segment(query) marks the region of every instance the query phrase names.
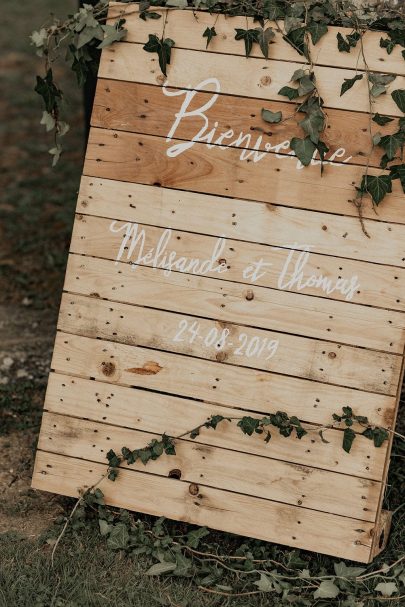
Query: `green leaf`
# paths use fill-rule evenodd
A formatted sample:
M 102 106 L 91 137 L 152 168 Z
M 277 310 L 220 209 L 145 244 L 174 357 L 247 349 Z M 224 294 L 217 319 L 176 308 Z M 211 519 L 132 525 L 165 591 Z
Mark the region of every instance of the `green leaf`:
M 337 35 L 338 50 L 341 52 L 350 52 L 352 48 L 356 48 L 357 43 L 361 36 L 358 32 L 353 32 L 344 38 L 340 32 Z
M 101 25 L 104 35 L 102 42 L 97 46 L 98 50 L 106 47 L 109 46 L 115 42 L 122 40 L 127 34 L 127 30 L 121 27 L 121 20 L 118 24 L 112 25 Z
M 332 580 L 325 580 L 320 583 L 318 589 L 314 593 L 314 598 L 334 598 L 338 596 L 340 592 L 339 588 L 336 586 Z
M 373 176 L 369 175 L 363 175 L 362 182 L 361 181 L 360 191 L 369 193 L 374 203 L 374 204 L 378 205 L 384 198 L 387 194 L 392 192 L 392 179 L 390 175 Z
M 196 529 L 191 531 L 187 534 L 187 546 L 188 546 L 194 549 L 197 549 L 202 539 L 210 534 L 210 533 L 206 527 L 200 527 Z
M 387 156 L 388 160 L 394 159 L 396 152 L 403 147 L 404 143 L 404 136 L 400 133 L 395 133 L 391 135 L 382 136 L 378 144 L 382 148 Z
M 162 562 L 161 563 L 157 563 L 153 565 L 146 571 L 146 575 L 153 576 L 157 576 L 174 571 L 176 569 L 177 565 L 176 563 Z
M 265 29 L 261 28 L 259 31 L 258 42 L 263 55 L 267 60 L 269 55 L 269 46 L 270 42 L 274 39 L 275 35 L 274 30 L 270 27 Z
M 107 540 L 107 545 L 110 549 L 115 550 L 125 549 L 127 546 L 129 540 L 129 536 L 128 532 L 127 527 L 124 523 L 118 523 L 114 525 Z
M 307 94 L 315 89 L 315 86 L 309 75 L 304 75 L 299 81 L 298 92 L 298 96 L 302 96 Z
M 187 7 L 189 5 L 188 4 L 187 0 L 167 0 L 165 4 L 166 4 L 166 6 L 176 7 L 180 9 L 183 9 Z
M 354 578 L 360 575 L 366 571 L 366 568 L 360 567 L 355 567 L 347 566 L 345 562 L 341 561 L 338 563 L 334 563 L 334 567 L 335 573 L 339 577 Z
M 282 119 L 282 112 L 280 111 L 273 112 L 269 110 L 263 108 L 261 111 L 261 116 L 264 121 L 270 123 L 279 123 Z
M 33 31 L 30 37 L 31 43 L 38 48 L 39 48 L 43 47 L 48 36 L 46 28 L 42 28 L 38 31 Z
M 328 29 L 327 25 L 323 23 L 314 23 L 307 27 L 307 31 L 310 35 L 312 40 L 312 42 L 315 46 L 319 40 L 327 33 Z
M 249 416 L 245 416 L 238 422 L 237 426 L 241 429 L 243 433 L 248 435 L 250 436 L 259 429 L 260 420 L 256 418 L 253 418 Z
M 306 73 L 302 68 L 295 70 L 291 78 L 291 82 L 296 82 L 302 79 L 306 74 Z
M 383 428 L 377 427 L 373 428 L 367 428 L 362 434 L 367 438 L 373 441 L 376 448 L 381 447 L 384 442 L 388 439 L 389 435 L 388 431 Z
M 291 148 L 304 166 L 308 166 L 310 163 L 314 153 L 316 149 L 316 147 L 312 140 L 308 137 L 302 139 L 295 137 L 293 137 L 290 143 Z
M 394 101 L 400 110 L 404 113 L 405 113 L 405 89 L 397 89 L 391 93 L 391 95 Z
M 275 590 L 272 580 L 267 576 L 261 572 L 259 580 L 258 580 L 252 583 L 257 586 L 258 590 L 261 592 L 267 593 L 270 592 L 274 592 Z
M 377 113 L 373 116 L 372 120 L 380 126 L 384 126 L 390 122 L 392 122 L 394 119 L 387 116 L 381 115 L 378 113 Z
M 221 415 L 212 415 L 205 424 L 205 427 L 209 428 L 216 429 L 217 425 L 226 419 L 230 420 Z
M 404 193 L 405 193 L 405 164 L 399 164 L 401 165 L 397 165 L 391 166 L 390 171 L 390 175 L 392 179 L 399 179 Z
M 171 55 L 171 50 L 175 43 L 172 39 L 168 38 L 164 39 L 163 38 L 159 39 L 155 34 L 149 34 L 149 41 L 142 47 L 145 51 L 158 54 L 160 68 L 164 76 L 167 77 L 167 65 L 170 65 Z
M 305 41 L 305 37 L 306 27 L 300 27 L 289 32 L 284 38 L 299 54 L 307 57 L 308 51 Z
M 395 582 L 379 582 L 381 583 L 377 584 L 374 590 L 381 593 L 383 596 L 388 597 L 392 596 L 394 593 L 398 592 L 398 588 Z
M 299 95 L 298 93 L 298 89 L 287 86 L 283 86 L 278 92 L 279 95 L 285 96 L 290 100 L 296 99 Z
M 111 529 L 111 525 L 108 524 L 106 520 L 102 519 L 99 519 L 99 525 L 100 533 L 103 537 L 104 536 L 108 535 Z
M 217 34 L 214 26 L 212 27 L 207 27 L 204 32 L 202 36 L 207 38 L 206 47 L 207 49 L 209 45 L 209 44 L 214 37 L 218 35 Z
M 318 434 L 319 434 L 320 437 L 322 442 L 326 444 L 330 444 L 330 441 L 328 441 L 324 438 L 323 434 L 323 430 L 319 430 Z
M 340 96 L 341 96 L 345 93 L 352 88 L 356 81 L 362 80 L 363 78 L 363 74 L 359 74 L 351 78 L 347 79 L 345 78 L 341 88 Z
M 343 445 L 342 445 L 345 452 L 350 453 L 351 448 L 354 440 L 356 436 L 355 432 L 350 428 L 345 428 L 344 432 L 343 433 Z
M 258 28 L 244 30 L 246 29 L 236 28 L 235 31 L 236 31 L 235 40 L 243 40 L 245 47 L 245 53 L 246 57 L 249 57 L 252 49 L 253 43 L 259 41 L 259 33 L 260 33 Z
M 106 455 L 107 461 L 108 459 L 109 466 L 113 467 L 117 467 L 120 465 L 121 461 L 120 459 L 112 449 L 110 449 Z
M 62 153 L 62 147 L 58 144 L 52 148 L 48 150 L 48 153 L 53 157 L 52 160 L 52 167 L 55 167 L 59 160 Z
M 319 140 L 319 137 L 324 128 L 325 122 L 325 118 L 323 112 L 319 107 L 318 109 L 314 108 L 307 115 L 303 120 L 299 122 L 300 126 L 304 130 L 305 134 L 309 136 L 311 140 L 314 144 L 317 144 Z
M 140 18 L 145 21 L 147 21 L 147 19 L 155 19 L 153 20 L 159 19 L 161 18 L 161 14 L 151 11 L 145 10 L 140 12 L 139 17 Z
M 39 76 L 36 77 L 37 83 L 34 90 L 41 96 L 44 102 L 46 111 L 51 114 L 57 109 L 58 105 L 58 99 L 62 99 L 62 93 L 60 89 L 58 89 L 53 80 L 53 76 L 52 69 L 48 69 L 48 70 L 44 79 Z
M 48 132 L 54 129 L 55 127 L 56 122 L 54 118 L 51 114 L 46 111 L 44 111 L 41 119 L 40 124 L 45 126 L 47 132 Z

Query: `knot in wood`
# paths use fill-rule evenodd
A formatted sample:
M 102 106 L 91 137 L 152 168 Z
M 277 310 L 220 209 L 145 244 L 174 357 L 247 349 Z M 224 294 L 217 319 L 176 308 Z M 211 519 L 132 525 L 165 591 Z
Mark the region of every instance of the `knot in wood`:
M 252 290 L 250 289 L 249 289 L 246 294 L 245 299 L 246 297 L 246 300 L 250 301 L 254 299 L 254 294 Z
M 198 495 L 199 491 L 199 487 L 197 484 L 193 483 L 191 483 L 189 487 L 189 493 L 194 496 Z
M 101 363 L 101 367 L 102 373 L 106 376 L 111 376 L 115 371 L 116 367 L 114 363 L 110 362 L 103 362 Z

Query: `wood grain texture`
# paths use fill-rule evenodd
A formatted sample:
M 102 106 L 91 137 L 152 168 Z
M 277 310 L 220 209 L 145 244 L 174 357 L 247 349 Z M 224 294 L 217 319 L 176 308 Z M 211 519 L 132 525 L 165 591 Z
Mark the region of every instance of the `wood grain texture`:
M 182 439 L 176 442 L 176 454 L 150 462 L 147 467 L 140 461 L 129 467 L 148 474 L 170 477 L 173 469 L 183 482 L 200 484 L 202 488 L 212 487 L 311 509 L 374 522 L 381 483 L 356 477 L 256 456 Z M 119 454 L 123 445 L 131 449 L 142 449 L 153 439 L 160 439 L 159 435 L 51 413 L 44 413 L 38 447 L 42 451 L 50 450 L 59 454 L 106 464 L 106 452 L 112 449 Z M 347 493 L 347 500 L 341 501 L 342 493 Z
M 123 470 L 114 484 L 106 479 L 98 485 L 104 494 L 106 503 L 111 505 L 192 523 L 239 534 L 333 555 L 337 544 L 340 548 L 340 556 L 364 562 L 369 561 L 374 523 L 364 522 L 355 519 L 322 513 L 261 499 L 205 487 L 198 497 L 191 495 L 188 484 L 172 479 L 167 479 L 131 470 Z M 36 488 L 77 497 L 79 487 L 90 487 L 100 479 L 107 468 L 100 464 L 54 454 L 38 451 L 32 484 Z M 262 525 L 257 525 L 259 519 Z
M 129 82 L 99 79 L 91 123 L 96 127 L 161 136 L 166 138 L 174 122 L 176 112 L 180 110 L 184 97 L 175 97 L 165 96 L 161 87 Z M 262 137 L 262 149 L 266 143 L 273 146 L 290 141 L 294 137 L 302 137 L 302 129 L 297 123 L 305 117 L 299 112 L 294 119 L 270 125 L 261 119 L 261 108 L 270 105 L 251 98 L 220 95 L 213 106 L 204 111 L 211 129 L 218 122 L 216 136 L 231 129 L 235 132 L 235 137 L 241 133 L 251 133 L 250 150 L 256 144 L 258 137 Z M 350 157 L 348 164 L 368 165 L 378 167 L 383 153 L 381 148 L 376 147 L 370 152 L 369 118 L 366 114 L 330 109 L 328 113 L 328 125 L 322 137 L 330 149 L 325 158 L 330 159 L 333 154 L 337 152 L 337 161 Z M 190 116 L 182 120 L 175 132 L 176 139 L 192 140 L 198 133 L 203 125 L 203 118 Z M 212 93 L 200 91 L 189 104 L 186 111 L 194 111 L 208 103 L 212 97 Z M 286 102 L 273 101 L 271 105 L 272 112 L 281 111 L 284 118 L 292 114 L 291 106 Z M 393 121 L 383 128 L 372 122 L 373 133 L 390 134 L 397 130 L 397 122 Z M 288 143 L 285 148 L 280 146 L 279 154 L 292 154 Z
M 126 81 L 160 85 L 164 83 L 169 87 L 192 89 L 198 89 L 200 83 L 210 78 L 215 78 L 220 81 L 221 93 L 265 100 L 286 101 L 286 98 L 278 94 L 279 89 L 286 85 L 296 70 L 301 68 L 301 63 L 261 59 L 253 57 L 249 58 L 215 53 L 205 53 L 173 47 L 170 68 L 169 66 L 166 79 L 162 74 L 158 62 L 157 54 L 144 52 L 142 44 L 123 42 L 103 49 L 99 70 L 99 77 Z M 340 96 L 343 80 L 353 78 L 353 70 L 315 65 L 314 70 L 318 88 L 326 108 L 340 109 L 369 113 L 369 103 L 367 82 L 365 78 L 359 81 L 344 95 Z M 400 117 L 402 113 L 389 94 L 376 98 L 374 110 L 382 114 Z M 389 86 L 389 91 L 405 88 L 405 76 L 397 75 L 396 80 Z M 212 90 L 208 84 L 204 90 Z
M 155 433 L 162 432 L 162 418 L 165 422 L 164 430 L 173 436 L 201 424 L 201 420 L 215 413 L 226 415 L 249 411 L 262 415 L 271 411 L 284 410 L 290 415 L 297 415 L 302 421 L 325 426 L 330 424 L 332 414 L 343 404 L 353 407 L 358 414 L 367 416 L 372 423 L 388 426 L 392 425 L 393 398 L 334 386 L 241 368 L 236 375 L 230 367 L 196 359 L 191 370 L 179 387 L 178 396 L 149 391 L 151 377 L 145 374 L 134 374 L 137 387 L 127 384 L 111 384 L 103 373 L 93 380 L 57 373 L 50 373 L 45 408 L 56 413 L 79 417 L 120 426 L 124 420 L 127 427 Z M 365 449 L 360 466 L 352 464 L 354 459 L 340 450 L 341 436 L 333 431 L 327 431 L 332 446 L 316 453 L 319 462 L 326 456 L 331 470 L 355 474 L 362 477 L 379 479 L 385 449 L 371 449 L 371 443 L 362 439 L 355 442 L 353 449 Z M 204 430 L 200 438 L 204 443 L 232 448 L 232 436 L 223 443 L 224 435 Z M 254 453 L 264 455 L 269 454 L 269 449 L 259 441 L 241 443 L 242 437 L 238 436 L 240 450 L 250 452 L 250 448 L 260 449 Z M 172 384 L 168 383 L 168 374 L 163 373 L 161 386 L 172 391 Z M 205 398 L 205 404 L 191 399 Z M 288 460 L 288 443 L 280 441 L 285 446 Z M 339 454 L 339 458 L 332 459 L 332 453 Z M 271 448 L 272 456 L 278 450 Z M 279 440 L 275 434 L 273 442 Z
M 363 233 L 357 217 L 350 217 L 222 197 L 211 196 L 190 192 L 181 192 L 165 188 L 84 176 L 81 181 L 77 207 L 79 213 L 111 218 L 126 221 L 214 236 L 223 235 L 227 238 L 288 248 L 289 243 L 311 240 L 311 250 L 316 253 L 376 263 L 383 263 L 405 268 L 405 226 L 398 224 L 387 224 L 373 220 L 364 220 L 370 239 Z M 386 267 L 383 272 L 391 272 Z
M 65 290 L 93 297 L 80 299 L 75 305 L 71 316 L 69 332 L 74 332 L 75 323 L 81 320 L 76 326 L 77 330 L 85 324 L 91 331 L 93 336 L 111 336 L 113 331 L 118 335 L 138 335 L 137 326 L 147 329 L 143 322 L 149 324 L 149 340 L 155 341 L 159 330 L 161 338 L 160 348 L 188 351 L 187 333 L 178 341 L 174 342 L 182 316 L 191 315 L 188 319 L 190 325 L 197 319 L 203 334 L 208 334 L 214 322 L 220 334 L 223 328 L 228 328 L 230 335 L 226 342 L 240 343 L 240 333 L 264 334 L 251 328 L 265 329 L 275 332 L 268 335 L 273 339 L 280 339 L 280 346 L 275 356 L 279 357 L 284 344 L 290 342 L 290 335 L 320 339 L 398 354 L 403 352 L 405 337 L 405 318 L 403 313 L 371 308 L 346 302 L 339 302 L 253 286 L 249 288 L 245 285 L 172 271 L 170 277 L 164 276 L 164 271 L 144 266 L 135 269 L 127 264 L 117 264 L 113 262 L 73 255 L 70 258 L 65 281 Z M 121 304 L 123 321 L 112 327 L 108 312 L 108 302 L 93 301 L 95 293 L 102 298 L 155 309 L 153 313 Z M 203 342 L 194 342 L 194 353 L 198 356 L 200 351 L 209 356 L 217 352 L 214 347 L 204 347 Z M 178 312 L 174 315 L 165 314 L 161 311 Z
M 84 169 L 84 175 L 152 185 L 159 185 L 170 188 L 279 204 L 295 208 L 357 216 L 357 211 L 352 203 L 355 192 L 354 186 L 360 183 L 364 168 L 356 166 L 327 166 L 321 179 L 318 166 L 309 166 L 302 170 L 295 170 L 295 159 L 277 158 L 275 154 L 270 153 L 258 163 L 239 160 L 240 150 L 235 149 L 221 150 L 214 147 L 210 149 L 204 144 L 198 143 L 179 156 L 172 158 L 167 156 L 167 143 L 159 137 L 91 128 Z M 392 194 L 388 194 L 376 215 L 368 199 L 364 201 L 364 216 L 378 220 L 405 223 L 404 195 L 396 179 Z M 381 174 L 375 169 L 370 169 L 369 174 Z
M 203 52 L 224 53 L 245 57 L 243 41 L 235 41 L 235 28 L 256 28 L 259 24 L 249 17 L 232 17 L 200 11 L 190 11 L 178 10 L 162 11 L 162 18 L 155 22 L 141 20 L 138 13 L 134 7 L 119 3 L 110 3 L 110 20 L 116 19 L 122 12 L 126 21 L 125 26 L 128 31 L 125 41 L 130 42 L 146 43 L 149 33 L 155 33 L 160 37 L 165 21 L 165 36 L 174 39 L 177 47 L 196 50 Z M 317 64 L 320 65 L 363 70 L 364 64 L 359 48 L 353 50 L 349 53 L 338 52 L 336 35 L 339 31 L 344 37 L 353 32 L 350 28 L 329 26 L 327 34 L 323 36 L 317 45 L 310 47 Z M 379 43 L 381 38 L 386 36 L 380 31 L 367 31 L 363 38 L 364 53 L 370 70 L 379 72 L 401 74 L 403 70 L 403 59 L 398 45 L 389 56 Z M 287 42 L 277 30 L 277 25 L 270 21 L 267 25 L 275 29 L 275 38 L 269 49 L 269 55 L 272 59 L 305 63 L 305 59 Z M 206 38 L 201 37 L 206 28 L 215 24 L 217 34 L 206 49 Z M 252 57 L 264 58 L 258 45 L 253 44 Z M 283 30 L 283 21 L 279 25 Z

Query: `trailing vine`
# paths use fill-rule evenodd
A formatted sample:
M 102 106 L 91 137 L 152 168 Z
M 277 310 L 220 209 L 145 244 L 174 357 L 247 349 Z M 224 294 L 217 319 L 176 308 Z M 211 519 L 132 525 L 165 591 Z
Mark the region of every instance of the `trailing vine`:
M 369 195 L 374 206 L 378 206 L 392 189 L 393 181 L 398 179 L 405 194 L 405 164 L 402 159 L 405 142 L 405 116 L 398 119 L 396 132 L 386 135 L 373 132 L 372 122 L 382 127 L 395 119 L 375 112 L 375 100 L 381 95 L 390 94 L 397 107 L 405 114 L 405 89 L 393 89 L 394 75 L 370 72 L 364 50 L 363 39 L 366 32 L 372 30 L 381 31 L 380 46 L 390 55 L 397 46 L 404 48 L 401 55 L 405 58 L 405 9 L 385 2 L 370 6 L 365 2 L 361 7 L 348 0 L 158 0 L 143 0 L 127 10 L 138 12 L 143 21 L 161 19 L 164 12 L 173 9 L 190 9 L 207 10 L 216 15 L 212 26 L 201 32 L 207 47 L 217 34 L 215 26 L 219 14 L 253 17 L 258 27 L 235 28 L 235 40 L 243 42 L 246 57 L 250 56 L 254 44 L 259 45 L 264 58 L 269 59 L 269 50 L 274 42 L 276 31 L 306 60 L 306 64 L 292 75 L 290 81 L 278 91 L 290 101 L 297 100 L 297 105 L 293 115 L 283 119 L 281 112 L 263 108 L 262 117 L 265 122 L 276 123 L 304 114 L 304 118 L 298 122 L 304 137 L 293 137 L 289 146 L 304 166 L 310 165 L 318 154 L 322 174 L 324 157 L 329 148 L 322 138 L 327 121 L 323 101 L 318 92 L 311 51 L 328 31 L 329 24 L 352 28 L 350 35 L 337 34 L 336 49 L 342 53 L 358 52 L 357 65 L 361 57 L 364 65 L 362 72 L 344 80 L 341 87 L 341 96 L 366 77 L 369 96 L 369 126 L 370 148 L 366 153 L 367 163 L 353 201 L 358 210 L 364 233 L 368 235 L 362 219 L 362 200 L 365 195 Z M 54 146 L 49 150 L 55 166 L 62 152 L 61 140 L 70 127 L 61 117 L 63 93 L 53 76 L 52 66 L 62 55 L 62 48 L 66 49 L 66 58 L 76 75 L 78 84 L 82 86 L 90 73 L 96 72 L 100 51 L 104 47 L 125 37 L 125 13 L 112 24 L 106 24 L 108 0 L 101 0 L 94 6 L 86 5 L 65 21 L 55 19 L 32 34 L 31 40 L 39 56 L 45 57 L 44 76 L 37 76 L 36 92 L 42 97 L 44 106 L 41 124 L 54 135 Z M 175 40 L 163 37 L 152 33 L 144 46 L 146 52 L 157 53 L 162 73 L 166 76 Z M 369 174 L 370 156 L 376 148 L 381 149 L 380 175 Z
M 270 428 L 276 428 L 280 435 L 286 438 L 293 436 L 300 440 L 310 432 L 317 432 L 324 443 L 328 443 L 323 434 L 325 430 L 343 426 L 342 448 L 349 454 L 357 434 L 351 427 L 356 423 L 364 429 L 361 435 L 373 441 L 375 447 L 381 447 L 389 436 L 389 430 L 370 424 L 368 417 L 356 415 L 350 407 L 344 406 L 341 414 L 333 413 L 332 418 L 333 422 L 328 426 L 321 428 L 317 427 L 305 429 L 298 418 L 281 411 L 270 413 L 260 418 L 250 416 L 228 417 L 220 415 L 213 415 L 196 427 L 173 437 L 163 433 L 159 439 L 153 438 L 145 447 L 132 450 L 124 445 L 119 456 L 112 448 L 107 454 L 108 466 L 107 477 L 114 482 L 118 475 L 118 467 L 124 462 L 130 466 L 140 460 L 145 466 L 149 461 L 154 461 L 164 455 L 176 455 L 176 441 L 183 438 L 196 439 L 203 428 L 216 430 L 219 425 L 225 422 L 237 422 L 237 428 L 244 434 L 250 436 L 257 434 L 262 435 L 265 443 L 269 443 L 272 437 Z

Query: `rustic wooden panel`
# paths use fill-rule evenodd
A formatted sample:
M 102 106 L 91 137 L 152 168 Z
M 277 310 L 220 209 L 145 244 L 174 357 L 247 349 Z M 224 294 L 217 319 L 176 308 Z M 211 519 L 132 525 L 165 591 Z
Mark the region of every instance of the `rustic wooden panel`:
M 292 546 L 315 550 L 327 554 L 333 554 L 335 544 L 341 546 L 341 557 L 367 562 L 369 558 L 374 523 L 319 512 L 230 492 L 204 487 L 204 491 L 196 497 L 190 493 L 188 484 L 172 479 L 165 479 L 133 470 L 123 470 L 114 484 L 104 479 L 99 485 L 105 496 L 106 503 L 133 510 L 171 518 L 226 531 L 256 537 L 257 521 L 261 520 L 260 539 L 279 542 Z M 34 487 L 76 497 L 79 487 L 89 487 L 99 480 L 105 471 L 105 465 L 38 451 L 33 480 Z
M 350 217 L 222 197 L 208 196 L 191 192 L 181 192 L 165 188 L 83 176 L 76 209 L 81 213 L 150 225 L 218 236 L 219 232 L 227 238 L 288 248 L 289 243 L 301 242 L 304 234 L 312 238 L 312 252 L 378 263 L 383 259 L 385 264 L 405 267 L 405 226 L 397 224 L 387 225 L 379 221 L 363 220 L 370 238 L 365 238 L 357 217 Z M 371 267 L 363 263 L 359 271 L 361 275 Z M 399 294 L 403 289 L 400 284 L 395 283 Z M 385 274 L 391 272 L 391 268 L 383 268 Z M 213 204 L 216 210 L 212 214 Z M 378 266 L 374 271 L 381 271 Z M 377 283 L 383 278 L 379 276 Z
M 167 143 L 159 137 L 91 128 L 84 170 L 85 175 L 153 185 L 161 185 L 166 187 L 274 203 L 294 207 L 357 216 L 357 211 L 351 202 L 355 194 L 354 186 L 360 183 L 364 168 L 360 166 L 327 166 L 321 179 L 318 166 L 310 166 L 302 170 L 292 170 L 290 160 L 283 158 L 279 159 L 271 153 L 259 162 L 240 162 L 240 151 L 235 148 L 224 151 L 215 146 L 210 149 L 204 144 L 196 143 L 193 147 L 174 159 L 167 156 Z M 405 223 L 405 208 L 401 186 L 396 179 L 393 188 L 393 193 L 388 195 L 376 214 L 369 200 L 364 200 L 364 216 L 384 221 Z M 370 169 L 369 174 L 381 174 L 375 169 Z
M 161 87 L 118 81 L 100 79 L 97 86 L 97 94 L 92 116 L 92 126 L 167 137 L 175 119 L 175 114 L 179 110 L 184 97 L 172 97 L 164 95 Z M 262 137 L 261 148 L 266 144 L 274 146 L 279 144 L 279 155 L 291 154 L 291 148 L 285 143 L 295 137 L 302 137 L 302 130 L 297 121 L 304 118 L 304 114 L 297 114 L 296 119 L 269 125 L 261 119 L 261 108 L 269 106 L 268 102 L 259 102 L 255 99 L 220 94 L 216 102 L 203 113 L 209 120 L 207 131 L 217 123 L 216 137 L 232 128 L 236 136 L 240 133 L 251 133 L 250 150 L 257 142 L 258 138 Z M 379 167 L 382 151 L 376 146 L 370 154 L 369 115 L 332 109 L 328 112 L 328 125 L 323 137 L 331 151 L 325 157 L 330 160 L 334 154 L 337 162 L 344 158 L 350 158 L 347 163 Z M 199 116 L 182 119 L 175 131 L 176 139 L 191 140 L 198 135 L 204 120 Z M 201 91 L 190 100 L 187 111 L 195 111 L 209 103 L 213 94 Z M 395 120 L 382 128 L 373 122 L 372 127 L 374 133 L 391 134 L 398 128 Z M 291 115 L 291 107 L 287 102 L 271 102 L 271 111 L 281 111 L 285 117 Z
M 199 84 L 214 76 L 220 83 L 222 93 L 267 100 L 286 101 L 285 97 L 279 95 L 278 91 L 287 84 L 295 71 L 301 67 L 300 63 L 261 59 L 253 57 L 247 59 L 239 56 L 199 52 L 177 48 L 172 48 L 172 59 L 167 79 L 161 74 L 157 55 L 143 51 L 143 45 L 123 42 L 118 45 L 105 48 L 101 58 L 99 77 L 158 85 L 165 83 L 170 87 L 200 89 Z M 353 78 L 353 71 L 315 65 L 314 70 L 318 89 L 326 108 L 343 109 L 362 112 L 369 112 L 369 104 L 367 82 L 364 78 L 345 94 L 340 96 L 341 86 L 345 79 Z M 375 108 L 377 112 L 398 117 L 402 114 L 390 95 L 382 95 L 376 99 Z M 395 89 L 405 88 L 405 77 L 398 75 L 391 87 L 395 84 Z M 207 85 L 204 90 L 212 90 L 212 86 Z M 238 78 L 233 77 L 238 73 Z
M 98 374 L 100 381 L 90 380 L 57 373 L 51 373 L 46 396 L 45 408 L 56 413 L 80 417 L 85 410 L 86 418 L 119 426 L 124 418 L 128 427 L 156 433 L 161 430 L 161 418 L 165 419 L 165 430 L 171 435 L 184 432 L 200 423 L 202 419 L 214 413 L 224 413 L 224 407 L 253 411 L 261 414 L 280 409 L 309 423 L 324 425 L 330 424 L 332 414 L 343 404 L 353 407 L 359 414 L 368 416 L 371 422 L 391 426 L 395 398 L 355 390 L 243 368 L 239 369 L 236 376 L 231 367 L 196 359 L 193 363 L 192 373 L 182 381 L 176 396 L 150 391 L 150 375 L 137 374 L 136 381 L 137 389 L 130 384 L 110 384 L 105 374 Z M 327 431 L 333 446 L 316 454 L 318 461 L 324 461 L 324 455 L 333 452 L 334 459 L 327 459 L 331 470 L 355 471 L 358 476 L 379 479 L 385 450 L 367 449 L 359 469 L 353 459 L 338 448 L 341 436 L 333 431 Z M 225 435 L 203 430 L 202 439 L 205 443 L 216 445 L 243 450 L 244 444 L 250 452 L 250 441 L 238 435 L 238 441 L 232 443 L 232 436 L 223 443 Z M 163 372 L 163 382 L 156 389 L 172 391 L 173 387 Z M 370 442 L 361 440 L 355 442 L 353 449 L 370 447 Z M 269 453 L 259 441 L 255 448 L 262 447 L 258 454 L 265 455 Z M 205 398 L 205 404 L 184 398 Z M 281 442 L 288 450 L 282 453 L 289 453 L 287 443 Z
M 176 455 L 151 462 L 147 469 L 149 473 L 169 478 L 172 470 L 180 471 L 182 481 L 199 484 L 203 487 L 220 487 L 227 490 L 312 509 L 374 522 L 380 489 L 380 483 L 365 479 L 276 460 L 207 445 L 188 440 L 179 440 L 176 446 Z M 119 452 L 123 444 L 131 449 L 141 449 L 154 438 L 158 439 L 159 435 L 66 416 L 44 413 L 38 448 L 47 451 L 52 440 L 52 451 L 59 454 L 104 463 L 109 449 Z M 139 462 L 132 467 L 140 471 L 145 471 L 145 465 Z M 347 491 L 348 500 L 341 501 L 341 495 Z M 257 483 L 258 476 L 261 482 Z
M 354 304 L 323 299 L 253 286 L 248 288 L 244 285 L 174 272 L 168 278 L 162 270 L 141 266 L 136 269 L 128 265 L 74 255 L 70 259 L 65 282 L 65 290 L 86 295 L 98 294 L 101 298 L 159 309 L 154 311 L 135 309 L 131 306 L 119 305 L 123 318 L 115 327 L 110 323 L 108 302 L 97 302 L 89 298 L 69 299 L 76 302 L 72 313 L 67 304 L 65 308 L 71 314 L 70 323 L 73 330 L 77 321 L 91 331 L 92 336 L 111 336 L 113 331 L 118 335 L 140 337 L 137 329 L 145 329 L 149 325 L 149 341 L 154 342 L 160 336 L 159 347 L 180 351 L 194 344 L 195 352 L 212 356 L 212 347 L 204 346 L 203 336 L 209 334 L 213 322 L 192 318 L 200 316 L 214 320 L 220 334 L 223 328 L 228 328 L 229 333 L 223 353 L 232 345 L 242 344 L 241 333 L 262 335 L 263 331 L 255 332 L 245 326 L 249 326 L 276 331 L 269 334 L 269 339 L 277 339 L 281 342 L 276 356 L 281 356 L 280 347 L 292 341 L 287 334 L 323 339 L 399 354 L 403 352 L 405 336 L 405 319 L 403 314 Z M 198 341 L 185 331 L 179 330 L 183 314 L 193 315 L 185 318 L 189 326 L 198 321 L 202 334 Z M 162 310 L 181 313 L 176 315 L 161 314 Z M 241 361 L 247 356 L 243 353 Z M 175 336 L 181 334 L 175 342 Z
M 101 482 L 108 503 L 250 536 L 253 522 L 261 521 L 259 538 L 367 562 L 377 554 L 390 518 L 380 512 L 392 438 L 379 449 L 359 433 L 349 455 L 342 450 L 342 429 L 326 429 L 323 444 L 318 428 L 331 423 L 331 415 L 347 405 L 376 424 L 393 428 L 404 361 L 405 204 L 399 182 L 377 210 L 364 200 L 364 224 L 370 239 L 362 231 L 353 198 L 366 164 L 368 107 L 365 78 L 340 98 L 341 81 L 364 67 L 356 52 L 336 54 L 336 28 L 331 28 L 318 47 L 317 79 L 329 110 L 327 138 L 331 148 L 322 178 L 317 159 L 305 170 L 290 153 L 288 140 L 300 133 L 288 121 L 271 127 L 260 120 L 262 107 L 290 112 L 295 108 L 277 93 L 302 60 L 283 40 L 270 48 L 271 59 L 245 58 L 233 39 L 240 20 L 218 18 L 218 36 L 207 51 L 200 32 L 216 18 L 205 13 L 169 12 L 165 35 L 177 40 L 165 89 L 155 56 L 141 49 L 149 33 L 163 26 L 163 21 L 143 23 L 127 4 L 129 39 L 103 50 L 93 120 L 72 242 L 33 483 L 35 487 L 70 495 L 97 481 L 106 469 L 106 451 L 124 446 L 139 447 L 165 431 L 173 437 L 190 430 L 215 413 L 226 416 L 259 415 L 279 409 L 298 416 L 310 433 L 301 440 L 273 435 L 269 445 L 258 435 L 248 437 L 229 421 L 214 430 L 204 429 L 195 441 L 183 437 L 174 456 L 122 471 L 116 483 Z M 371 33 L 364 42 L 371 70 L 397 74 L 390 90 L 405 87 L 397 49 L 390 58 L 374 44 L 380 33 Z M 375 102 L 378 112 L 400 115 L 388 92 Z M 171 128 L 185 98 L 196 112 Z M 370 175 L 380 174 L 376 152 L 370 159 Z M 181 480 L 167 478 L 173 468 L 181 469 Z M 197 496 L 191 496 L 190 483 L 201 483 Z
M 207 52 L 222 53 L 245 56 L 243 42 L 235 42 L 235 28 L 253 28 L 258 26 L 251 17 L 235 17 L 190 11 L 162 11 L 162 18 L 154 23 L 140 20 L 138 11 L 132 6 L 124 6 L 119 2 L 115 8 L 114 3 L 109 12 L 111 21 L 122 12 L 126 20 L 125 26 L 128 31 L 126 42 L 146 43 L 149 33 L 156 33 L 160 37 L 165 23 L 165 36 L 174 39 L 177 47 Z M 364 70 L 363 58 L 358 47 L 350 53 L 338 53 L 336 36 L 339 31 L 344 37 L 351 33 L 352 29 L 330 26 L 328 32 L 316 46 L 311 45 L 317 64 L 321 65 Z M 401 74 L 403 70 L 403 59 L 398 45 L 388 57 L 386 50 L 381 48 L 379 42 L 381 37 L 386 37 L 380 32 L 367 31 L 363 38 L 364 51 L 370 71 Z M 276 32 L 275 42 L 270 45 L 269 55 L 272 59 L 306 63 L 305 59 L 289 44 L 283 38 L 273 21 L 268 23 Z M 206 27 L 211 27 L 215 24 L 217 34 L 206 49 L 206 38 L 201 37 Z M 263 57 L 258 45 L 253 45 L 252 57 Z M 153 11 L 160 10 L 153 6 Z M 284 22 L 280 22 L 281 30 Z

